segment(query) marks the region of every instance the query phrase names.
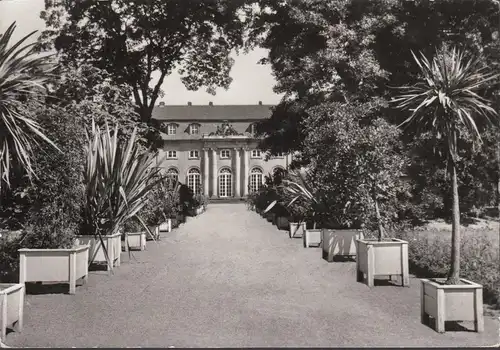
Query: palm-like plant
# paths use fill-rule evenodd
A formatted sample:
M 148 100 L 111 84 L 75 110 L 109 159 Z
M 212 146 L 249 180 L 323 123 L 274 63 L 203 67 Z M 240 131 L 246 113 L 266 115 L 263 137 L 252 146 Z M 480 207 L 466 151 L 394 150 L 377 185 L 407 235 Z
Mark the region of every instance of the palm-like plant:
M 311 217 L 313 221 L 313 229 L 315 229 L 317 222 L 325 212 L 326 207 L 323 202 L 318 190 L 311 185 L 311 176 L 310 171 L 306 170 L 300 171 L 290 171 L 287 178 L 283 179 L 280 186 L 283 190 L 283 195 L 288 202 L 287 207 L 292 207 L 293 205 L 297 205 L 301 206 L 301 212 L 305 212 L 307 216 Z M 265 209 L 265 213 L 272 209 L 277 203 L 276 199 Z
M 466 132 L 471 136 L 474 143 L 481 143 L 480 127 L 492 121 L 488 116 L 497 116 L 493 108 L 488 105 L 488 101 L 479 95 L 479 90 L 492 80 L 499 76 L 487 71 L 481 56 L 467 57 L 459 50 L 442 48 L 431 62 L 421 53 L 420 58 L 413 54 L 415 60 L 420 69 L 422 76 L 422 80 L 414 85 L 401 87 L 402 93 L 393 100 L 398 108 L 411 111 L 410 117 L 404 121 L 401 125 L 416 125 L 418 132 L 431 131 L 437 138 L 444 137 L 447 142 L 447 157 L 449 172 L 451 176 L 453 201 L 452 212 L 452 250 L 450 270 L 446 284 L 458 284 L 460 280 L 460 220 L 458 186 L 456 167 L 458 158 L 457 141 L 462 130 Z
M 148 234 L 153 236 L 144 222 L 137 214 L 146 203 L 148 193 L 156 186 L 158 182 L 164 179 L 158 175 L 160 169 L 155 166 L 157 154 L 150 152 L 141 153 L 136 138 L 136 130 L 135 128 L 127 143 L 119 141 L 117 124 L 112 134 L 106 122 L 105 130 L 101 132 L 100 128 L 92 122 L 92 135 L 88 139 L 86 168 L 84 178 L 86 189 L 86 205 L 84 209 L 84 231 L 88 234 L 93 235 L 99 239 L 108 263 L 110 263 L 102 236 L 114 234 L 123 226 L 128 219 L 135 217 L 143 226 Z
M 14 22 L 0 37 L 0 189 L 3 182 L 10 186 L 10 172 L 13 164 L 23 168 L 31 179 L 35 175 L 32 164 L 33 156 L 33 145 L 42 140 L 57 148 L 44 134 L 40 125 L 30 117 L 25 107 L 25 101 L 40 93 L 44 85 L 50 77 L 55 66 L 48 61 L 49 56 L 39 56 L 34 50 L 35 43 L 23 45 L 36 31 L 31 33 L 9 47 L 9 43 L 16 27 Z

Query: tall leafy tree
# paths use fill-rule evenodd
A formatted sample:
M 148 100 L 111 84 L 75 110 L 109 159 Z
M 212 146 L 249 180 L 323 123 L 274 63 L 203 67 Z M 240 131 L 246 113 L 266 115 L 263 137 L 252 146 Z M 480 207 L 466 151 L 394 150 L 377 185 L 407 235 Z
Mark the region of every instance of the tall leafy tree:
M 34 158 L 34 146 L 40 141 L 46 142 L 57 148 L 43 132 L 35 117 L 26 106 L 26 102 L 34 98 L 44 95 L 45 84 L 49 79 L 54 66 L 50 61 L 51 57 L 36 55 L 33 44 L 26 44 L 27 40 L 36 32 L 32 32 L 17 42 L 11 43 L 11 39 L 16 27 L 15 22 L 0 36 L 0 190 L 3 184 L 10 185 L 10 174 L 13 166 L 26 172 L 30 179 L 35 173 L 32 162 Z
M 240 15 L 240 10 L 245 4 L 245 0 L 209 0 L 205 1 L 193 0 L 101 0 L 61 1 L 45 0 L 46 9 L 40 16 L 45 20 L 47 28 L 40 37 L 40 50 L 56 49 L 59 53 L 62 64 L 87 63 L 106 71 L 113 77 L 115 83 L 128 84 L 132 89 L 133 98 L 142 120 L 146 123 L 150 121 L 154 105 L 162 93 L 161 87 L 165 79 L 175 68 L 180 72 L 182 81 L 189 90 L 196 90 L 205 85 L 208 92 L 215 93 L 215 87 L 227 88 L 232 80 L 229 74 L 233 61 L 230 56 L 231 51 L 242 46 L 245 17 Z M 156 71 L 160 78 L 154 82 L 153 75 Z
M 411 111 L 411 115 L 403 124 L 414 125 L 417 133 L 429 131 L 437 138 L 443 138 L 446 142 L 446 152 L 451 182 L 453 200 L 452 211 L 452 247 L 451 266 L 447 284 L 459 284 L 460 278 L 460 216 L 458 187 L 457 164 L 460 160 L 458 148 L 460 135 L 467 134 L 476 144 L 481 142 L 481 131 L 492 121 L 498 122 L 498 116 L 493 108 L 488 105 L 488 101 L 479 95 L 481 89 L 498 76 L 489 73 L 484 64 L 484 60 L 479 55 L 475 57 L 466 57 L 464 53 L 456 48 L 450 49 L 444 47 L 430 62 L 422 53 L 420 58 L 414 55 L 415 60 L 421 71 L 421 80 L 413 85 L 402 87 L 402 94 L 393 100 L 401 110 Z
M 466 1 L 456 0 L 429 1 L 425 0 L 376 0 L 367 2 L 362 0 L 317 0 L 287 1 L 259 0 L 260 9 L 252 18 L 251 43 L 269 49 L 269 55 L 262 60 L 270 64 L 277 81 L 274 91 L 286 94 L 282 102 L 285 106 L 291 100 L 303 106 L 304 110 L 318 104 L 318 100 L 368 102 L 378 105 L 380 112 L 390 121 L 395 122 L 401 118 L 398 112 L 389 108 L 382 102 L 393 94 L 390 87 L 404 85 L 412 81 L 420 72 L 411 55 L 411 49 L 431 56 L 443 41 L 476 51 L 488 49 L 495 41 L 491 35 L 498 29 L 498 8 L 491 0 Z M 277 108 L 270 121 L 263 124 L 260 130 L 268 135 L 269 140 L 263 145 L 280 144 L 284 129 L 289 133 L 303 134 L 298 122 L 290 123 L 288 115 Z M 295 142 L 285 142 L 282 146 L 295 150 L 302 147 Z M 292 125 L 300 130 L 291 131 Z

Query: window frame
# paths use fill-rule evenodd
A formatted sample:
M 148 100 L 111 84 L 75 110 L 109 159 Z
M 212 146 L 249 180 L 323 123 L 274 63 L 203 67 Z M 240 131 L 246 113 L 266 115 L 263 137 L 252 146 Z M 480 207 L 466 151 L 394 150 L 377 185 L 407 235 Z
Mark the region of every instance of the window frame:
M 261 159 L 262 157 L 262 151 L 258 149 L 255 149 L 251 150 L 251 155 L 250 153 L 251 158 L 256 159 Z M 254 152 L 258 152 L 258 155 L 255 155 Z
M 187 178 L 186 180 L 188 188 L 190 188 L 194 195 L 196 195 L 202 193 L 202 180 L 201 173 L 200 169 L 196 168 L 192 168 L 188 170 L 187 174 Z
M 229 149 L 221 149 L 219 153 L 220 160 L 221 159 L 230 159 L 231 157 L 231 153 Z M 226 151 L 227 153 L 227 157 L 223 156 L 223 155 Z
M 198 135 L 200 132 L 200 126 L 197 124 L 194 123 L 189 125 L 189 134 L 192 135 Z M 196 128 L 196 132 L 193 132 L 193 129 Z
M 173 123 L 171 123 L 167 125 L 167 135 L 176 135 L 177 129 L 177 125 Z M 172 133 L 171 131 L 171 127 L 173 131 Z
M 252 193 L 258 193 L 264 184 L 264 177 L 263 172 L 260 168 L 256 167 L 255 167 L 251 169 L 249 176 L 249 192 Z M 260 177 L 260 182 L 257 181 L 257 177 Z
M 200 154 L 199 150 L 190 150 L 188 154 L 188 159 L 200 159 Z M 196 155 L 194 156 L 191 155 L 193 154 L 191 153 L 196 152 Z
M 166 159 L 178 159 L 178 157 L 177 150 L 170 150 L 166 151 L 167 155 L 166 154 Z M 173 154 L 171 157 L 170 153 L 173 152 Z

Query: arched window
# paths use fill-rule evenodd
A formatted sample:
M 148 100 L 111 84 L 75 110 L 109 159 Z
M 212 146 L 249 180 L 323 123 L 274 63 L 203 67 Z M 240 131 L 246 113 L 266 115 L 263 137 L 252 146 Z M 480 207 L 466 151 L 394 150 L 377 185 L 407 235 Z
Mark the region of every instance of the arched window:
M 230 169 L 228 168 L 224 168 L 220 170 L 219 177 L 219 197 L 224 198 L 231 197 L 232 195 L 232 174 Z
M 176 168 L 169 168 L 166 176 L 169 183 L 169 185 L 172 189 L 175 186 L 178 181 L 179 172 L 178 171 Z
M 199 170 L 195 168 L 191 168 L 188 173 L 187 180 L 188 187 L 192 190 L 194 195 L 201 193 L 201 175 Z
M 263 184 L 263 173 L 261 169 L 257 168 L 253 168 L 251 171 L 250 176 L 250 191 L 251 193 L 260 191 L 259 190 Z

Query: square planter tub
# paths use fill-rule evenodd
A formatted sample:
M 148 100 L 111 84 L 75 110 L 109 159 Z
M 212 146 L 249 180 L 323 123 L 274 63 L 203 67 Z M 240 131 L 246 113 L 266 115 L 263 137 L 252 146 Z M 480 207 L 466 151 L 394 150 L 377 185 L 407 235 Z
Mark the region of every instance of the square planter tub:
M 388 276 L 392 277 L 400 276 L 402 286 L 409 286 L 408 250 L 408 242 L 403 240 L 393 238 L 389 240 L 379 242 L 375 239 L 357 239 L 357 253 L 356 257 L 357 273 L 357 281 L 362 282 L 366 280 L 367 286 L 374 287 L 374 278 L 377 276 Z
M 15 283 L 0 283 L 0 303 L 1 307 L 0 320 L 0 340 L 4 341 L 6 337 L 6 331 L 8 327 L 11 328 L 15 327 L 18 332 L 21 332 L 23 327 L 23 314 L 25 294 L 25 285 L 21 283 L 13 284 Z
M 172 219 L 168 218 L 167 221 L 159 225 L 159 231 L 162 232 L 171 232 L 172 228 Z
M 124 240 L 122 243 L 123 250 L 127 253 L 130 247 L 130 250 L 138 250 L 142 251 L 145 249 L 146 245 L 146 233 L 144 232 L 135 232 L 131 233 L 125 233 L 124 236 Z
M 321 245 L 321 234 L 322 230 L 320 229 L 306 229 L 304 234 L 303 235 L 303 239 L 304 247 L 307 248 L 312 246 L 316 247 L 320 247 Z
M 154 240 L 158 240 L 160 237 L 160 231 L 159 227 L 161 226 L 157 225 L 159 226 L 148 226 L 149 229 L 154 238 Z M 153 239 L 150 234 L 146 232 L 146 240 L 148 241 L 152 241 Z
M 353 229 L 322 229 L 322 258 L 329 262 L 333 262 L 336 257 L 356 257 L 356 240 L 364 238 L 361 230 Z
M 483 299 L 483 286 L 465 279 L 461 279 L 462 284 L 456 285 L 446 285 L 437 282 L 443 282 L 447 279 L 442 278 L 440 279 L 421 279 L 421 320 L 422 324 L 428 325 L 430 316 L 434 319 L 435 326 L 434 329 L 440 333 L 445 333 L 445 321 L 474 321 L 475 332 L 484 332 Z
M 69 284 L 69 294 L 75 294 L 76 290 L 76 281 L 82 278 L 82 284 L 86 283 L 88 272 L 89 248 L 88 244 L 78 247 L 67 249 L 19 249 L 20 257 L 19 282 L 24 285 L 27 282 L 57 282 Z
M 305 222 L 299 223 L 301 224 L 294 222 L 290 222 L 289 225 L 289 237 L 292 238 L 297 237 L 302 238 L 305 233 L 306 229 L 306 224 Z
M 106 263 L 108 271 L 116 267 L 120 266 L 121 258 L 121 253 L 122 249 L 121 244 L 121 231 L 111 235 L 102 236 L 111 264 L 112 265 L 108 264 L 100 239 L 90 235 L 77 236 L 76 240 L 77 244 L 89 245 L 89 264 L 96 263 Z

